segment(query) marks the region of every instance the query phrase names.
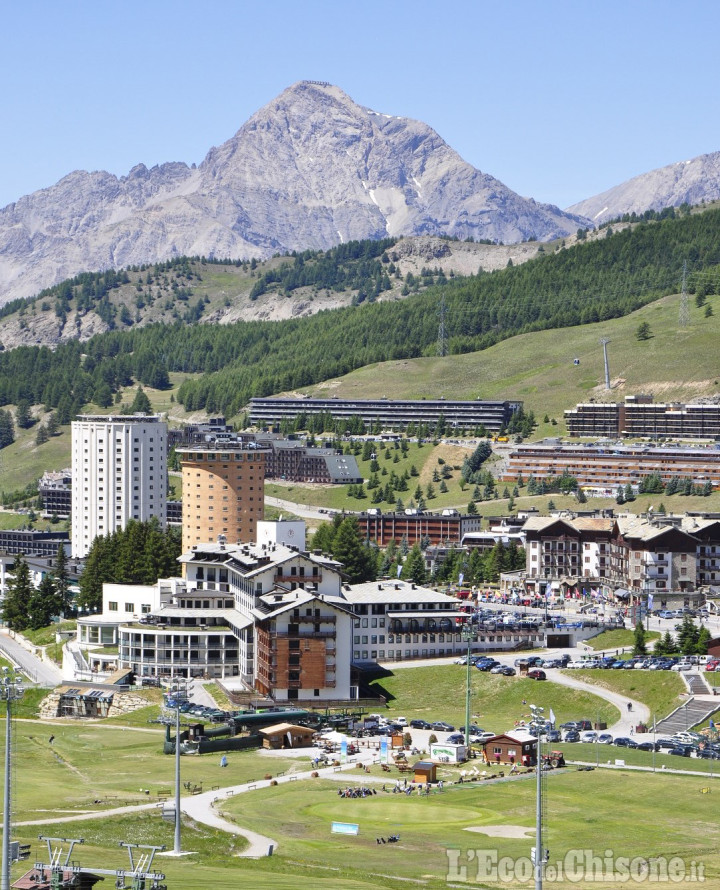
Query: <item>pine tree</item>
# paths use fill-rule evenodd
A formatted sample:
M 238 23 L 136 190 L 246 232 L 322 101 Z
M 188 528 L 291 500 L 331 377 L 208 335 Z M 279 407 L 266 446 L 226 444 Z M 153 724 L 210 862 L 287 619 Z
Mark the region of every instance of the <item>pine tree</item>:
M 643 656 L 647 654 L 646 639 L 646 632 L 642 621 L 638 621 L 634 631 L 634 640 L 633 655 L 638 656 Z
M 356 517 L 350 516 L 342 520 L 333 540 L 332 556 L 342 563 L 344 572 L 352 583 L 374 580 L 375 574 L 375 565 L 368 548 L 364 544 Z
M 58 598 L 58 609 L 66 618 L 72 610 L 72 595 L 70 588 L 65 549 L 62 543 L 58 547 L 55 569 L 53 573 L 53 578 L 55 590 Z
M 424 558 L 419 543 L 414 544 L 407 557 L 403 566 L 401 577 L 405 580 L 409 580 L 417 584 L 424 584 L 426 580 L 427 574 Z
M 8 581 L 6 594 L 3 603 L 2 611 L 4 624 L 12 630 L 21 631 L 29 627 L 29 619 L 28 604 L 33 592 L 28 565 L 22 557 L 18 557 L 15 561 L 12 569 L 13 575 Z

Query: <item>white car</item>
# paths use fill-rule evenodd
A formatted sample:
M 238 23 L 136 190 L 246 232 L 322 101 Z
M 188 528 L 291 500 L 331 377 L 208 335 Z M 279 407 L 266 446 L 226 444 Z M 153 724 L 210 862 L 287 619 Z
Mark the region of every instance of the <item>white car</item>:
M 398 725 L 404 727 L 408 726 L 408 722 L 406 717 L 402 716 L 398 717 L 393 721 Z
M 597 741 L 598 736 L 597 732 L 593 731 L 583 731 L 580 735 L 580 742 L 587 743 L 593 743 Z

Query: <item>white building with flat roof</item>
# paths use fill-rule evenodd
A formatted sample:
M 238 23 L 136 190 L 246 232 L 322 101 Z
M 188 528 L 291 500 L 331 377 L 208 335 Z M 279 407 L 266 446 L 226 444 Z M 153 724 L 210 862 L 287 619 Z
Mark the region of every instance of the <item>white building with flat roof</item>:
M 87 555 L 95 538 L 111 534 L 125 527 L 129 520 L 147 521 L 155 516 L 164 529 L 166 521 L 167 466 L 166 457 L 167 424 L 157 415 L 79 415 L 72 425 L 72 557 L 82 558 Z

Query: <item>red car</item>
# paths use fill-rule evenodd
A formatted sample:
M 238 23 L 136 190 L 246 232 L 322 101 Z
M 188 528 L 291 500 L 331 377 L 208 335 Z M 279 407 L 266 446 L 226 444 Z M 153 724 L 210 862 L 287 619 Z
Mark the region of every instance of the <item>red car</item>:
M 546 680 L 546 674 L 544 670 L 534 668 L 528 671 L 527 676 L 529 679 L 538 680 Z
M 708 672 L 716 671 L 717 667 L 720 662 L 715 660 L 711 661 L 708 661 L 705 666 L 705 671 Z

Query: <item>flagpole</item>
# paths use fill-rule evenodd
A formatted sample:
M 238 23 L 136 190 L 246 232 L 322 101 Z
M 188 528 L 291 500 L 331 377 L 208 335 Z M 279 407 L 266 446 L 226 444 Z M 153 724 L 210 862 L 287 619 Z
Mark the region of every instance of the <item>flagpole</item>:
M 656 770 L 656 718 L 653 714 L 653 756 L 652 760 L 653 764 L 653 772 L 657 771 Z

